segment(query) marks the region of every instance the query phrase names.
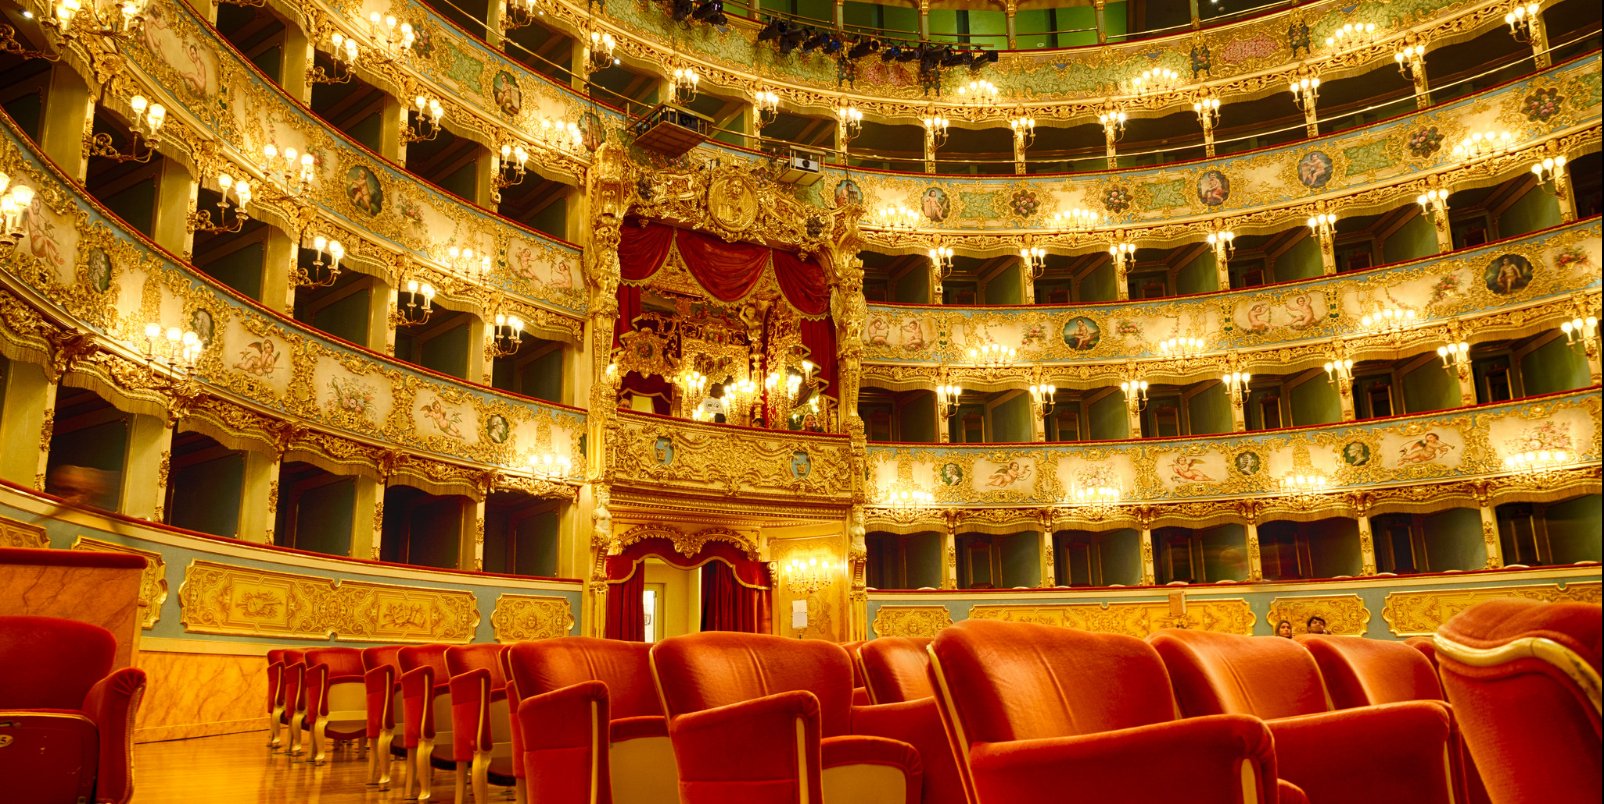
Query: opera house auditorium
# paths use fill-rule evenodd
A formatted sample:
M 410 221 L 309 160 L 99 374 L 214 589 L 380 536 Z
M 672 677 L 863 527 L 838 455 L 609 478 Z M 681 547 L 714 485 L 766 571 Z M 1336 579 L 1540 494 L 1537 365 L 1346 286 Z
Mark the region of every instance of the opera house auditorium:
M 1603 799 L 1604 410 L 1600 318 L 1604 313 L 1603 10 L 1586 0 L 0 0 L 0 804 L 1596 804 Z

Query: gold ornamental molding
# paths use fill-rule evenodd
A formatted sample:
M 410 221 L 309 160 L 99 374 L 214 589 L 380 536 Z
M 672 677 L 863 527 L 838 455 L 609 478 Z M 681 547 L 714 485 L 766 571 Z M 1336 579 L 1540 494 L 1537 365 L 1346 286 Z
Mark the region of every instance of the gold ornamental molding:
M 182 625 L 190 633 L 298 639 L 401 643 L 466 643 L 472 640 L 480 620 L 475 595 L 467 591 L 412 587 L 315 577 L 194 560 L 186 567 L 185 580 L 179 591 Z
M 506 643 L 563 637 L 570 633 L 575 623 L 572 606 L 569 600 L 564 597 L 506 594 L 497 597 L 491 619 L 493 634 L 497 642 Z
M 1278 597 L 1271 602 L 1266 618 L 1272 634 L 1280 621 L 1284 619 L 1290 621 L 1295 633 L 1306 633 L 1306 622 L 1312 616 L 1318 616 L 1326 620 L 1329 632 L 1334 634 L 1362 636 L 1367 633 L 1371 615 L 1362 598 L 1358 594 L 1340 595 Z
M 161 553 L 79 535 L 71 545 L 71 550 L 121 553 L 140 556 L 147 561 L 142 571 L 139 592 L 139 606 L 144 610 L 141 617 L 143 629 L 151 630 L 159 620 L 162 606 L 168 598 L 169 587 L 165 578 L 166 564 Z
M 1426 636 L 1435 634 L 1438 628 L 1458 614 L 1479 603 L 1497 599 L 1520 599 L 1544 602 L 1576 602 L 1598 605 L 1601 601 L 1601 582 L 1594 581 L 1564 583 L 1441 590 L 1399 591 L 1387 594 L 1382 616 L 1393 635 L 1399 637 Z
M 954 623 L 947 606 L 903 606 L 883 605 L 878 608 L 872 626 L 875 634 L 881 637 L 907 637 L 930 638 Z
M 728 527 L 716 526 L 687 532 L 669 524 L 656 523 L 636 525 L 615 538 L 609 550 L 609 554 L 617 554 L 632 545 L 648 539 L 665 539 L 671 542 L 676 552 L 688 558 L 693 557 L 700 553 L 707 543 L 716 541 L 731 544 L 753 559 L 759 558 L 760 546 L 757 538 Z
M 968 618 L 1032 623 L 1145 638 L 1162 629 L 1173 628 L 1252 635 L 1256 619 L 1246 599 L 1185 600 L 1181 595 L 1172 595 L 1170 601 L 1114 602 L 1030 605 L 1022 604 L 984 604 L 971 607 Z
M 0 547 L 8 547 L 38 549 L 47 549 L 50 545 L 46 530 L 41 526 L 0 516 Z

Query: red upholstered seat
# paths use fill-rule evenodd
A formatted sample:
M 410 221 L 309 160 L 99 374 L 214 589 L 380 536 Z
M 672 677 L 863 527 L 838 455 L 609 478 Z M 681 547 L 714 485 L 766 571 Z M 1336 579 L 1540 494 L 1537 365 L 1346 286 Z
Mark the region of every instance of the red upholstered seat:
M 520 757 L 530 788 L 537 791 L 539 804 L 659 804 L 677 801 L 678 780 L 665 718 L 650 671 L 648 644 L 624 641 L 573 637 L 516 644 L 508 648 L 509 684 L 522 699 L 518 707 L 522 753 Z
M 310 760 L 315 764 L 325 762 L 330 737 L 337 740 L 355 739 L 366 735 L 367 697 L 361 651 L 354 648 L 335 647 L 310 649 L 306 653 L 305 665 L 306 716 L 302 724 L 311 732 L 313 751 Z
M 438 740 L 432 758 L 437 764 L 448 758 L 456 770 L 456 803 L 464 804 L 466 788 L 471 787 L 476 804 L 489 804 L 489 784 L 511 786 L 515 784 L 505 676 L 499 654 L 506 648 L 498 644 L 475 644 L 448 648 L 444 655 L 449 676 L 448 690 L 452 737 L 451 741 Z M 441 749 L 447 749 L 450 753 L 443 757 Z M 423 779 L 426 786 L 429 778 L 426 774 Z
M 1264 719 L 1273 733 L 1281 776 L 1302 788 L 1312 801 L 1407 801 L 1419 804 L 1452 802 L 1452 772 L 1448 764 L 1450 724 L 1447 708 L 1438 701 L 1413 701 L 1331 711 L 1321 674 L 1312 656 L 1299 643 L 1276 637 L 1253 637 L 1196 631 L 1164 630 L 1149 638 L 1168 668 L 1181 712 L 1186 717 L 1225 714 L 1248 715 Z
M 402 797 L 409 800 L 416 796 L 421 802 L 431 798 L 428 784 L 424 782 L 437 737 L 447 746 L 451 745 L 450 733 L 452 720 L 447 686 L 449 675 L 445 662 L 446 645 L 403 646 L 396 654 L 401 670 L 401 743 L 407 754 L 403 772 Z
M 366 704 L 365 734 L 368 740 L 369 756 L 369 775 L 368 784 L 382 790 L 388 789 L 393 748 L 399 748 L 394 742 L 396 713 L 400 710 L 399 646 L 383 646 L 363 649 L 361 653 Z
M 110 672 L 118 646 L 112 632 L 98 626 L 73 620 L 34 616 L 0 616 L 0 747 L 0 798 L 11 804 L 50 804 L 61 801 L 129 802 L 133 794 L 132 743 L 133 724 L 146 684 L 146 672 L 134 667 Z
M 931 640 L 927 638 L 883 637 L 866 643 L 860 648 L 859 653 L 871 699 L 876 703 L 894 703 L 932 697 L 934 693 L 929 672 L 930 661 L 927 648 Z
M 1443 691 L 1434 666 L 1424 653 L 1412 646 L 1401 642 L 1337 636 L 1303 634 L 1295 638 L 1315 658 L 1333 706 L 1338 709 L 1349 709 L 1373 705 L 1414 700 L 1445 701 Z M 1485 790 L 1455 729 L 1451 756 L 1459 800 L 1471 804 L 1487 802 Z
M 1597 605 L 1535 602 L 1511 599 L 1489 601 L 1469 608 L 1444 624 L 1436 635 L 1437 656 L 1444 687 L 1458 717 L 1465 740 L 1493 802 L 1500 804 L 1598 802 L 1604 794 L 1601 778 L 1601 607 Z
M 1108 802 L 1301 802 L 1305 800 L 1296 788 L 1277 781 L 1276 756 L 1268 728 L 1255 718 L 1231 714 L 1177 721 L 1168 675 L 1155 650 L 1137 638 L 1030 624 L 969 620 L 943 630 L 930 645 L 931 673 L 948 733 L 964 769 L 963 786 L 971 804 L 1058 804 L 1065 801 Z
M 679 774 L 681 804 L 914 804 L 921 801 L 922 768 L 938 767 L 947 754 L 939 738 L 939 718 L 930 701 L 883 707 L 853 707 L 851 663 L 846 651 L 837 644 L 740 633 L 710 632 L 667 639 L 651 648 L 651 664 L 670 722 L 669 730 Z

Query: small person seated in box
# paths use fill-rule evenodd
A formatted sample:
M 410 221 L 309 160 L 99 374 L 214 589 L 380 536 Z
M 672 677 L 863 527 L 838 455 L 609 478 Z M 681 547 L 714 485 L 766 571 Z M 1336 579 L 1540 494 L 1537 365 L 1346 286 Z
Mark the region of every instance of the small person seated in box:
M 703 421 L 711 421 L 717 423 L 727 423 L 727 406 L 724 398 L 724 389 L 722 383 L 714 383 L 709 386 L 708 396 L 703 398 L 698 406 L 696 418 Z
M 1306 632 L 1310 634 L 1329 634 L 1326 620 L 1318 615 L 1315 615 L 1308 618 L 1306 625 Z
M 1283 619 L 1278 622 L 1276 629 L 1276 635 L 1283 638 L 1292 639 L 1294 634 L 1292 624 L 1289 620 Z

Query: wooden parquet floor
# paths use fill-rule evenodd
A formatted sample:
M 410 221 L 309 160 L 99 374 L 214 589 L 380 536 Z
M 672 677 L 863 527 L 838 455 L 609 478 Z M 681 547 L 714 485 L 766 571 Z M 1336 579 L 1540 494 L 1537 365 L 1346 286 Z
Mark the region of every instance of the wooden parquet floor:
M 395 784 L 386 792 L 366 787 L 367 757 L 353 745 L 330 752 L 328 761 L 319 767 L 283 754 L 269 754 L 266 731 L 258 732 L 135 745 L 134 767 L 135 791 L 131 804 L 377 804 L 381 802 L 404 802 L 400 792 L 400 762 L 391 766 Z M 435 770 L 431 792 L 434 803 L 451 804 L 454 794 L 454 773 Z M 512 802 L 511 788 L 491 788 L 493 802 Z

